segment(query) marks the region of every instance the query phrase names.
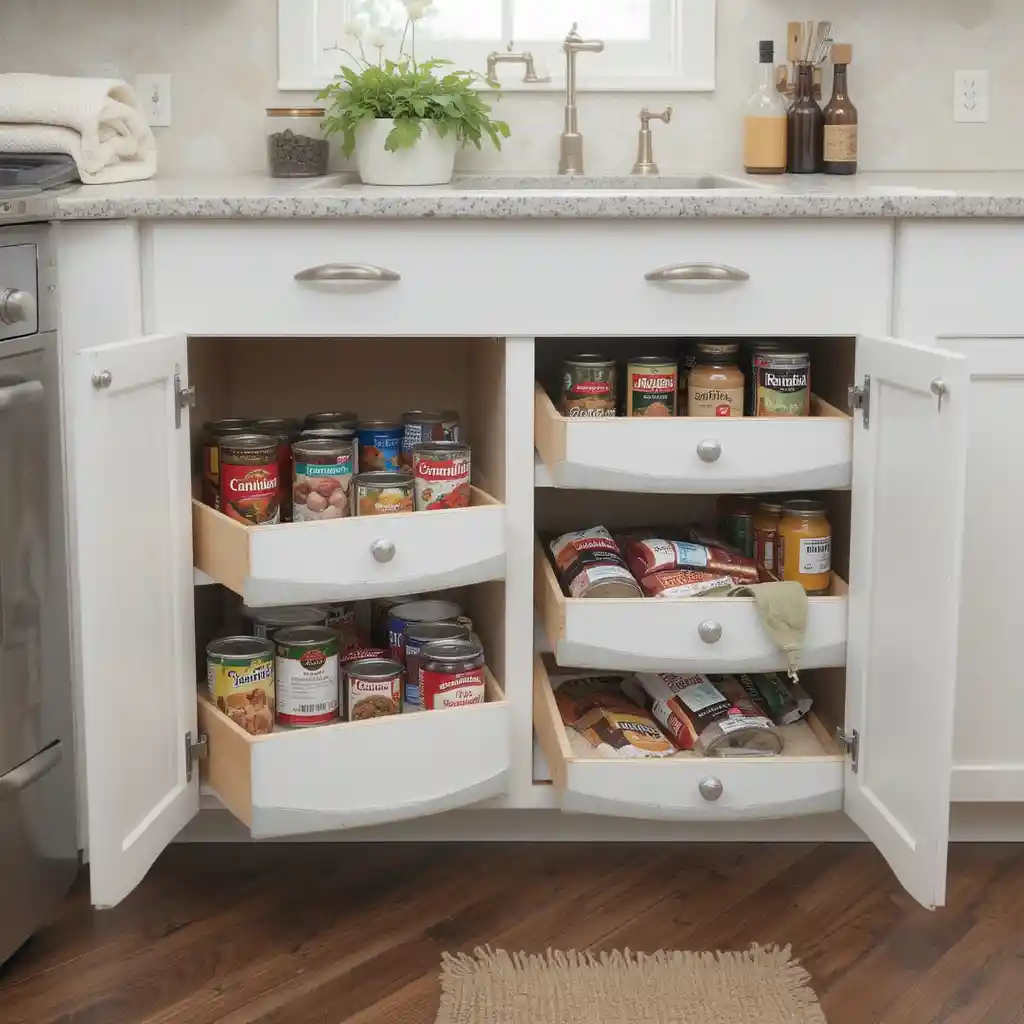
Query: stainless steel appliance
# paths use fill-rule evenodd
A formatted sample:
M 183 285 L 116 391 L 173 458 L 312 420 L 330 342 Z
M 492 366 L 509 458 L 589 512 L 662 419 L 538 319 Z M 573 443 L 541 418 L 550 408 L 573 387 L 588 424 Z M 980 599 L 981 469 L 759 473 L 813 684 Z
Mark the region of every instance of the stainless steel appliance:
M 0 192 L 0 963 L 6 959 L 29 937 L 71 885 L 78 870 L 75 773 L 73 751 L 73 694 L 71 676 L 55 268 L 48 224 L 6 224 L 42 213 L 30 200 L 4 201 Z

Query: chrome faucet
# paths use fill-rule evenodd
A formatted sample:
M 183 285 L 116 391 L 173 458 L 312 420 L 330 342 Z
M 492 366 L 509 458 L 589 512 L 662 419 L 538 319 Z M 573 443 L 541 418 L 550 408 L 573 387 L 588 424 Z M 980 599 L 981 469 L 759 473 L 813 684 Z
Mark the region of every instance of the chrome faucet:
M 641 124 L 638 140 L 638 151 L 637 158 L 631 173 L 635 175 L 656 175 L 660 172 L 653 158 L 653 137 L 650 126 L 651 121 L 655 119 L 660 120 L 667 124 L 671 121 L 673 108 L 669 106 L 659 113 L 653 112 L 644 106 L 639 115 Z
M 524 83 L 533 84 L 550 81 L 550 77 L 539 77 L 537 72 L 535 58 L 531 52 L 527 51 L 520 53 L 511 52 L 514 43 L 510 42 L 505 52 L 493 51 L 488 56 L 486 78 L 493 83 L 497 83 L 497 65 L 505 63 L 521 63 L 525 65 Z
M 601 53 L 604 49 L 605 43 L 600 40 L 585 40 L 577 33 L 578 24 L 574 23 L 563 44 L 567 62 L 566 81 L 565 127 L 560 139 L 560 160 L 558 169 L 560 174 L 580 174 L 584 173 L 583 148 L 583 137 L 578 130 L 578 113 L 576 103 L 576 54 L 580 52 Z

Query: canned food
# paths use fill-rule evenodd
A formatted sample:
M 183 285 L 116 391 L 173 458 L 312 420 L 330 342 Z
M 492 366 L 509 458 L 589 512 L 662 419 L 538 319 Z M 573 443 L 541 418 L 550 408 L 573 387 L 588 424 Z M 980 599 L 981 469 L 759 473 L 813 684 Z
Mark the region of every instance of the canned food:
M 460 420 L 460 414 L 455 410 L 444 410 L 441 414 L 443 418 L 444 440 L 458 442 L 462 440 L 462 435 Z
M 678 364 L 674 361 L 657 355 L 633 358 L 627 365 L 626 415 L 632 417 L 675 417 L 677 410 Z
M 403 706 L 404 711 L 421 711 L 419 687 L 419 674 L 421 666 L 421 654 L 424 647 L 431 643 L 446 640 L 470 640 L 472 635 L 469 626 L 460 622 L 445 623 L 428 622 L 424 623 L 412 623 L 405 629 L 405 651 L 406 679 Z
M 355 429 L 360 419 L 356 413 L 348 411 L 341 412 L 329 412 L 313 413 L 306 416 L 303 422 L 303 429 L 319 428 L 335 426 L 346 426 Z
M 373 658 L 348 662 L 345 671 L 347 721 L 360 721 L 375 717 L 398 714 L 401 710 L 401 697 L 406 670 L 399 662 L 385 658 Z
M 445 440 L 445 422 L 443 413 L 426 412 L 419 410 L 403 413 L 403 437 L 400 461 L 403 468 L 411 470 L 414 464 L 413 450 L 417 444 L 432 441 L 439 442 Z
M 456 622 L 462 614 L 461 607 L 453 602 L 441 600 L 425 600 L 410 603 L 400 604 L 391 609 L 388 618 L 388 642 L 391 658 L 405 665 L 405 633 L 408 626 L 414 623 L 441 622 Z
M 469 446 L 456 442 L 441 441 L 421 443 L 414 447 L 415 505 L 417 511 L 437 510 L 468 507 L 470 503 L 471 450 Z
M 221 436 L 219 444 L 219 469 L 220 509 L 228 517 L 249 525 L 275 524 L 280 522 L 280 489 L 277 439 L 269 435 L 249 433 Z
M 402 596 L 375 598 L 370 601 L 370 638 L 373 645 L 389 648 L 389 618 L 392 610 L 400 605 L 421 602 L 428 599 L 426 594 L 414 594 Z
M 336 425 L 316 428 L 303 428 L 300 435 L 300 439 L 344 439 L 352 442 L 354 447 L 357 443 L 357 431 L 354 427 L 343 425 Z
M 230 637 L 212 641 L 207 647 L 207 685 L 210 698 L 217 708 L 241 728 L 252 734 L 270 733 L 273 727 L 275 703 L 275 675 L 274 646 L 269 641 L 252 637 Z
M 358 427 L 359 453 L 359 472 L 399 471 L 402 440 L 404 433 L 403 425 L 399 421 L 377 420 L 361 422 Z
M 404 472 L 373 472 L 359 474 L 354 480 L 355 496 L 354 508 L 356 516 L 370 516 L 409 512 L 414 512 L 414 483 L 412 475 Z
M 302 438 L 293 445 L 294 471 L 293 494 L 293 518 L 295 522 L 303 522 L 342 518 L 350 515 L 349 492 L 352 480 L 354 457 L 353 441 L 343 438 Z
M 321 626 L 302 626 L 278 630 L 274 639 L 276 650 L 276 689 L 277 721 L 283 725 L 304 727 L 325 724 L 339 719 L 339 640 L 335 631 Z
M 293 474 L 292 459 L 292 443 L 300 437 L 301 428 L 298 420 L 284 417 L 260 419 L 256 423 L 256 428 L 259 432 L 274 436 L 278 442 L 278 450 L 281 522 L 290 522 L 292 515 L 292 505 L 289 494 Z
M 243 604 L 242 613 L 249 622 L 252 635 L 268 640 L 273 640 L 276 632 L 283 628 L 314 625 L 327 626 L 327 609 L 316 606 L 285 606 L 253 608 Z
M 486 685 L 484 667 L 484 655 L 482 645 L 474 640 L 452 640 L 430 643 L 424 647 L 420 655 L 422 660 L 419 673 L 420 705 L 424 711 L 439 710 L 484 703 L 486 698 Z
M 781 353 L 785 351 L 784 344 L 780 341 L 768 341 L 759 339 L 744 348 L 745 356 L 742 368 L 745 378 L 745 415 L 757 416 L 756 362 L 760 355 L 767 354 Z M 749 353 L 749 359 L 745 357 Z
M 590 418 L 615 417 L 617 410 L 617 371 L 616 362 L 602 355 L 590 354 L 580 354 L 564 360 L 560 410 L 562 415 L 572 418 Z
M 347 602 L 336 602 L 321 606 L 325 610 L 326 619 L 324 624 L 339 633 L 342 655 L 358 645 L 359 641 L 354 604 Z
M 759 417 L 805 417 L 810 415 L 811 385 L 810 357 L 808 353 L 780 352 L 776 353 L 762 352 L 755 356 L 753 370 L 755 394 L 755 415 Z
M 219 443 L 221 438 L 236 434 L 252 433 L 254 425 L 252 419 L 232 418 L 205 422 L 203 426 L 201 436 L 201 466 L 202 500 L 207 504 L 219 510 L 220 506 L 219 475 Z

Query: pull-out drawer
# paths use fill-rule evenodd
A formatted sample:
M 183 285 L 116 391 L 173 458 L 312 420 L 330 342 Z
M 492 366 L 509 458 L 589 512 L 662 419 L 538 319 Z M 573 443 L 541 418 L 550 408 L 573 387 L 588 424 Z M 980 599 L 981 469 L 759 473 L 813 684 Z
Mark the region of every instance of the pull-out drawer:
M 148 330 L 231 335 L 481 335 L 485 336 L 538 335 L 756 335 L 766 329 L 781 335 L 884 333 L 889 329 L 892 286 L 892 225 L 884 221 L 794 220 L 504 220 L 499 226 L 485 221 L 345 221 L 157 223 L 147 227 L 148 255 L 144 270 Z M 843 267 L 842 287 L 836 288 L 836 266 Z M 449 268 L 459 265 L 457 286 Z
M 535 602 L 541 617 L 548 646 L 559 665 L 636 671 L 717 672 L 776 671 L 787 669 L 785 658 L 762 629 L 753 598 L 625 599 L 575 599 L 565 597 L 549 560 L 538 541 L 535 550 Z M 833 573 L 832 595 L 810 598 L 807 637 L 800 663 L 803 668 L 841 667 L 846 664 L 848 586 Z
M 852 477 L 852 418 L 815 395 L 809 418 L 721 419 L 689 417 L 657 418 L 571 418 L 560 416 L 544 388 L 538 383 L 535 390 L 535 445 L 554 487 L 599 490 L 702 494 L 755 493 L 849 488 Z
M 571 736 L 561 720 L 544 660 L 539 655 L 535 660 L 534 691 L 534 725 L 563 811 L 641 819 L 710 821 L 784 818 L 842 810 L 844 797 L 844 758 L 821 723 L 814 717 L 783 729 L 787 747 L 782 756 L 769 758 L 718 758 L 680 754 L 671 758 L 622 760 L 586 754 L 587 740 Z
M 473 487 L 471 508 L 313 522 L 249 527 L 193 500 L 194 567 L 243 596 L 250 605 L 289 604 L 358 599 L 369 595 L 388 596 L 450 588 L 504 578 L 506 559 L 505 507 L 483 491 Z
M 208 740 L 208 756 L 202 764 L 202 778 L 225 806 L 259 838 L 290 835 L 398 821 L 463 807 L 505 793 L 510 762 L 510 713 L 503 692 L 495 679 L 488 673 L 488 703 L 443 711 L 406 714 L 254 736 L 241 729 L 201 695 L 199 699 L 199 723 Z

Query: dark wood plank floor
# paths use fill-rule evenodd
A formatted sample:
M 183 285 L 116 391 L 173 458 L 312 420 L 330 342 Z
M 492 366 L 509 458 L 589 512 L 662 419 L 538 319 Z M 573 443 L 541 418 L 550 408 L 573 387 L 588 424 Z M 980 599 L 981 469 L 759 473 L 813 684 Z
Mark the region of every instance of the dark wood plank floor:
M 951 850 L 948 908 L 935 914 L 922 910 L 901 891 L 878 854 L 868 845 L 388 845 L 184 845 L 170 848 L 138 891 L 114 911 L 93 912 L 83 878 L 53 921 L 0 973 L 1 1024 L 249 1024 L 340 1024 L 418 1024 L 435 1020 L 440 954 L 485 944 L 539 952 L 545 948 L 742 949 L 754 942 L 791 944 L 810 971 L 830 1024 L 1022 1024 L 1024 1020 L 1024 846 L 967 844 Z

